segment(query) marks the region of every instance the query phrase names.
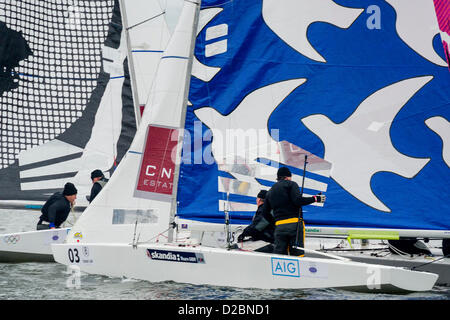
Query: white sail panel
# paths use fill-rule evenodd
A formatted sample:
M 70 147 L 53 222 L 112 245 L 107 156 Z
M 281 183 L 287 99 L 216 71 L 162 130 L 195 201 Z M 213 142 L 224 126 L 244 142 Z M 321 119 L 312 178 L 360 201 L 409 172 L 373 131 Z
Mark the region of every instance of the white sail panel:
M 113 216 L 114 210 L 125 210 L 129 212 L 139 212 L 143 210 L 151 210 L 158 217 L 149 223 L 139 223 L 137 230 L 142 240 L 147 240 L 159 234 L 168 228 L 171 209 L 171 202 L 136 195 L 137 185 L 146 145 L 153 143 L 147 135 L 149 125 L 176 128 L 180 127 L 182 110 L 185 106 L 184 93 L 187 84 L 186 77 L 193 34 L 197 5 L 191 2 L 185 2 L 179 22 L 161 59 L 150 95 L 150 105 L 145 109 L 141 123 L 127 154 L 108 183 L 83 214 L 72 229 L 68 236 L 68 242 L 131 242 L 133 238 L 135 225 L 131 224 L 113 224 Z M 167 111 L 167 105 L 172 107 Z
M 166 47 L 170 37 L 170 33 L 165 18 L 165 13 L 160 6 L 159 1 L 135 0 L 121 0 L 122 9 L 126 14 L 126 29 L 129 40 L 129 45 L 128 50 L 131 57 L 129 60 L 130 67 L 134 69 L 134 77 L 133 82 L 136 86 L 137 100 L 137 105 L 145 107 L 149 96 L 152 83 L 161 57 Z

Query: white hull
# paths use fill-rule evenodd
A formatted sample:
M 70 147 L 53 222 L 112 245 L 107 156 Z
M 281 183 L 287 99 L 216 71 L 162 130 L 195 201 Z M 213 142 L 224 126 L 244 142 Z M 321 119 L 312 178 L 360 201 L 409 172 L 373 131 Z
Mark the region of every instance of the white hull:
M 339 253 L 338 255 L 349 259 L 353 261 L 365 263 L 399 267 L 402 267 L 419 271 L 423 271 L 438 274 L 439 277 L 435 285 L 450 286 L 450 258 L 434 257 L 428 257 L 418 256 L 409 258 L 393 255 L 386 257 L 381 257 L 371 256 L 370 254 L 364 253 L 346 252 L 348 253 Z
M 293 289 L 324 288 L 340 288 L 361 291 L 373 292 L 426 291 L 432 288 L 439 276 L 423 272 L 415 272 L 399 268 L 320 258 L 297 257 L 232 250 L 199 246 L 195 247 L 182 247 L 172 244 L 140 244 L 133 249 L 132 245 L 112 243 L 104 244 L 64 244 L 52 245 L 55 260 L 65 265 L 77 265 L 83 272 L 116 277 L 124 277 L 145 280 L 152 282 L 171 281 L 201 285 L 208 285 L 270 289 L 280 288 Z
M 358 262 L 408 268 L 420 271 L 435 273 L 439 275 L 436 285 L 450 286 L 450 258 L 444 258 L 442 254 L 442 250 L 438 248 L 429 247 L 429 249 L 434 256 L 421 255 L 417 254 L 404 254 L 400 255 L 390 253 L 387 245 L 375 240 L 370 240 L 365 246 L 357 242 L 350 247 L 347 241 L 343 241 L 330 239 L 324 239 L 320 240 L 315 238 L 310 239 L 306 239 L 306 244 L 310 249 L 319 250 Z M 441 241 L 430 241 L 435 244 Z
M 432 248 L 432 245 L 439 247 L 441 241 L 430 240 L 429 249 L 436 256 L 432 257 L 421 255 L 396 255 L 389 253 L 387 244 L 380 243 L 380 240 L 371 240 L 365 245 L 361 244 L 359 239 L 352 241 L 351 247 L 346 239 L 341 239 L 313 237 L 307 237 L 305 243 L 307 249 L 325 252 L 339 256 L 357 262 L 399 267 L 439 274 L 437 285 L 450 286 L 450 258 L 443 258 L 441 248 Z M 184 220 L 180 223 L 188 224 L 192 237 L 201 239 L 203 245 L 226 248 L 226 239 L 223 225 L 194 222 L 188 220 Z M 254 242 L 250 241 L 238 244 L 241 249 L 248 250 L 254 250 L 267 244 L 261 241 Z M 235 239 L 246 226 L 231 225 L 231 231 L 235 233 Z M 321 256 L 307 253 L 307 256 Z M 206 232 L 200 230 L 207 230 Z
M 9 262 L 13 263 L 22 262 L 54 262 L 54 260 L 51 248 L 51 244 L 63 243 L 66 238 L 69 228 L 64 228 L 60 229 L 44 230 L 37 231 L 23 232 L 0 235 L 0 262 Z

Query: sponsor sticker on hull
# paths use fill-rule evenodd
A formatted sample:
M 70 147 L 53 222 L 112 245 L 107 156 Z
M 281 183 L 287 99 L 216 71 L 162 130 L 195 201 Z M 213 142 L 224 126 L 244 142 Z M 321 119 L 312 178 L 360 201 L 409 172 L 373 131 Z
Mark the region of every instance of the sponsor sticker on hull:
M 20 235 L 6 235 L 8 236 L 4 236 L 3 239 L 4 242 L 9 245 L 10 244 L 15 244 L 19 242 L 20 240 Z
M 144 198 L 161 200 L 166 201 L 170 201 L 172 196 L 175 171 L 175 153 L 178 142 L 178 129 L 151 125 L 148 127 L 147 136 L 136 188 L 135 192 L 135 196 Z
M 205 263 L 204 255 L 201 253 L 174 251 L 158 250 L 152 249 L 147 249 L 147 255 L 150 259 L 155 260 L 159 260 L 175 262 L 194 263 Z
M 300 277 L 299 261 L 294 259 L 278 258 L 271 258 L 272 274 L 272 275 L 277 276 L 299 277 Z
M 328 267 L 327 265 L 322 263 L 308 262 L 302 262 L 301 266 L 300 267 L 302 271 L 302 277 L 321 278 L 328 278 Z
M 45 245 L 49 245 L 53 243 L 62 243 L 65 239 L 67 234 L 65 230 L 54 229 L 53 231 L 50 230 L 44 233 L 44 238 L 43 242 Z

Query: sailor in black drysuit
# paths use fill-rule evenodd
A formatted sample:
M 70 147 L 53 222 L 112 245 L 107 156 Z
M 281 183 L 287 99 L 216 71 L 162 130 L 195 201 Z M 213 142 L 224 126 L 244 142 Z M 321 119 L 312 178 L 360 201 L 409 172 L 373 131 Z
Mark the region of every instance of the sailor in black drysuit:
M 60 226 L 67 218 L 73 205 L 74 205 L 77 193 L 77 189 L 75 187 L 72 183 L 69 182 L 65 184 L 63 192 L 56 192 L 48 199 L 44 205 L 41 210 L 42 214 L 39 219 L 37 226 L 37 230 L 51 229 L 55 228 L 59 228 Z
M 98 169 L 91 172 L 91 179 L 93 183 L 91 190 L 90 196 L 87 198 L 89 202 L 92 202 L 94 199 L 106 184 L 109 181 L 104 176 L 103 172 Z
M 273 251 L 274 234 L 275 226 L 275 222 L 272 215 L 270 213 L 267 217 L 263 216 L 263 207 L 267 190 L 261 190 L 257 196 L 257 203 L 258 207 L 256 212 L 252 219 L 252 223 L 244 229 L 242 233 L 238 238 L 238 242 L 247 241 L 247 240 L 256 241 L 261 240 L 270 243 L 262 248 L 255 249 L 254 251 L 260 252 L 264 252 L 269 253 Z M 245 238 L 250 237 L 249 240 Z
M 442 247 L 443 255 L 446 256 L 450 256 L 450 239 L 448 238 L 446 238 L 442 240 Z
M 272 209 L 275 221 L 275 235 L 274 249 L 273 253 L 282 254 L 286 254 L 300 256 L 304 256 L 304 251 L 293 248 L 296 246 L 304 248 L 304 225 L 302 211 L 302 206 L 317 202 L 325 202 L 325 196 L 320 194 L 312 197 L 303 197 L 300 192 L 298 184 L 290 179 L 292 175 L 290 171 L 287 167 L 280 167 L 277 173 L 277 181 L 267 193 L 263 209 L 264 216 L 268 216 Z M 298 238 L 298 244 L 295 243 Z

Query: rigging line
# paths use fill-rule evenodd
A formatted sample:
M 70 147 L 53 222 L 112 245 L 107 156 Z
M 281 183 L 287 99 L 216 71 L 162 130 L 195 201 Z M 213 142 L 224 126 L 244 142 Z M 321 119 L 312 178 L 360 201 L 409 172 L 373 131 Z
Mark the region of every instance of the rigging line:
M 193 0 L 185 0 L 185 2 L 188 2 L 196 5 L 200 5 L 199 4 L 197 1 Z
M 145 23 L 156 18 L 165 14 L 167 12 L 163 11 L 162 13 L 156 15 L 141 22 L 137 23 L 136 24 L 131 26 L 125 29 L 128 30 L 126 31 L 130 30 L 135 27 Z
M 112 168 L 113 166 L 112 174 L 110 171 L 110 178 L 115 169 L 115 165 L 117 157 L 116 150 L 115 130 L 114 113 L 114 101 L 113 94 L 108 95 L 110 98 L 109 105 L 111 124 L 112 124 L 110 128 L 111 128 L 112 142 L 112 150 L 113 159 Z M 125 84 L 125 78 L 124 80 L 121 87 L 120 101 L 121 100 L 122 102 L 121 107 L 122 107 L 120 111 L 123 112 L 122 108 L 123 108 L 122 92 Z M 112 88 L 109 88 L 110 92 L 112 92 Z M 120 134 L 118 138 L 119 140 L 120 138 Z M 124 69 L 124 73 L 125 75 L 125 71 Z
M 165 233 L 170 230 L 171 227 L 169 227 L 169 228 L 159 233 L 155 236 L 151 238 L 148 240 L 146 240 L 135 244 L 144 243 L 150 243 L 153 239 L 158 238 L 160 237 L 158 236 L 164 236 L 164 232 Z
M 146 97 L 143 97 L 142 103 L 143 103 L 145 109 L 145 106 L 149 105 L 149 100 L 152 93 L 153 84 L 155 80 L 156 76 L 158 72 L 159 63 L 158 61 L 158 65 L 153 75 L 152 76 L 151 82 L 147 84 L 148 88 Z M 161 55 L 164 53 L 165 49 L 163 50 L 131 50 L 131 54 L 134 53 L 141 52 L 145 52 L 160 53 Z M 134 67 L 134 70 L 140 70 L 142 69 Z M 140 106 L 141 104 L 141 100 L 139 98 L 138 102 Z M 165 13 L 167 8 L 164 8 L 163 14 Z M 163 31 L 161 30 L 160 36 L 161 36 Z M 160 61 L 163 57 L 161 56 L 159 60 Z M 158 16 L 156 16 L 152 18 L 156 18 Z M 137 62 L 139 63 L 139 59 Z
M 356 249 L 338 248 L 323 248 L 319 250 L 321 251 L 325 251 L 340 252 L 354 252 L 373 251 L 385 251 L 389 249 L 387 248 L 362 248 Z
M 425 263 L 421 265 L 411 267 L 410 270 L 415 270 L 417 268 L 427 265 L 434 263 L 443 259 L 446 258 L 450 257 L 450 254 L 449 254 L 447 255 L 446 255 L 438 259 L 434 260 L 430 262 Z
M 411 257 L 411 255 L 407 253 L 402 251 L 394 246 L 388 243 L 388 247 L 394 251 L 401 256 L 407 257 L 411 259 L 413 259 L 413 257 Z
M 388 248 L 392 249 L 392 251 L 393 251 L 401 256 L 404 256 L 409 258 L 412 259 L 411 255 L 407 253 L 402 251 L 394 246 L 388 242 L 387 244 L 382 239 L 382 243 L 387 245 L 388 246 Z

